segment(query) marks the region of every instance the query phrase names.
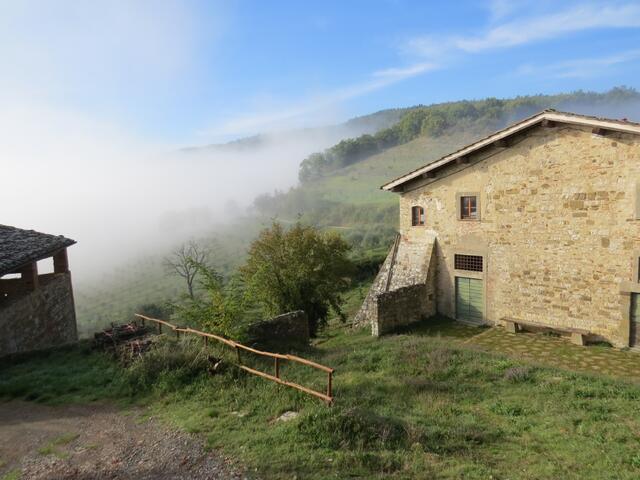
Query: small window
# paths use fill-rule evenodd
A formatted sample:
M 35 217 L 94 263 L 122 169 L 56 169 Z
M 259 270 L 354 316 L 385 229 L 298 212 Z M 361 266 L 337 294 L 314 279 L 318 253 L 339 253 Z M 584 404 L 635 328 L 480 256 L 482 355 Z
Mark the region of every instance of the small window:
M 478 218 L 477 207 L 477 196 L 460 196 L 460 219 L 475 220 Z
M 425 219 L 424 208 L 420 206 L 416 206 L 412 207 L 412 226 L 423 226 L 425 223 Z
M 476 255 L 468 255 L 454 254 L 454 268 L 457 270 L 462 270 L 479 272 L 483 272 L 483 257 Z

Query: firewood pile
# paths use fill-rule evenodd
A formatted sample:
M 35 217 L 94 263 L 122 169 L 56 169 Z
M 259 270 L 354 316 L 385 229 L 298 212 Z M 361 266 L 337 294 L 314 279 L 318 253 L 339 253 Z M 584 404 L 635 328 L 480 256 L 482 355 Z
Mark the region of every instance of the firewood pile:
M 116 352 L 119 359 L 126 365 L 127 365 L 134 361 L 135 359 L 141 357 L 146 352 L 152 348 L 153 342 L 152 337 L 145 337 L 147 338 L 135 339 L 131 339 L 123 343 L 117 347 Z
M 143 337 L 149 333 L 149 328 L 134 321 L 130 323 L 117 325 L 113 324 L 108 328 L 100 332 L 95 333 L 94 338 L 94 346 L 103 350 L 112 349 L 116 349 L 118 346 L 136 339 Z

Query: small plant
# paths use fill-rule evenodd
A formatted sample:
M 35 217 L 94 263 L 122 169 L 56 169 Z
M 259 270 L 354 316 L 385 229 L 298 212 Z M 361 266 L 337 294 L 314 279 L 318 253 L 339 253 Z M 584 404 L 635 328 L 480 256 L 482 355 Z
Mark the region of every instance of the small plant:
M 518 383 L 527 382 L 532 379 L 532 369 L 529 367 L 521 367 L 513 367 L 506 370 L 504 374 L 504 379 L 509 382 L 514 383 Z
M 492 412 L 502 416 L 511 417 L 518 417 L 524 415 L 525 412 L 522 406 L 517 404 L 508 404 L 501 402 L 497 402 L 490 406 L 490 409 Z
M 430 351 L 428 355 L 429 369 L 433 371 L 441 371 L 445 370 L 451 366 L 453 362 L 454 352 L 450 349 L 445 347 L 441 347 Z
M 42 455 L 53 455 L 59 458 L 63 459 L 68 457 L 68 454 L 59 450 L 58 447 L 68 444 L 77 439 L 79 435 L 74 433 L 68 433 L 57 437 L 52 440 L 44 446 L 38 449 L 38 452 Z

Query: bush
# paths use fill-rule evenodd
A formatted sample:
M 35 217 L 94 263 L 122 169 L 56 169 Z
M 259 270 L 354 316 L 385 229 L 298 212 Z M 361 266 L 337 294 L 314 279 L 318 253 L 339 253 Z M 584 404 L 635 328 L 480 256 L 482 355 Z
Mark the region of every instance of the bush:
M 206 372 L 208 365 L 207 353 L 202 348 L 200 339 L 193 337 L 188 337 L 177 341 L 164 337 L 160 337 L 148 352 L 135 360 L 125 371 L 126 378 L 131 388 L 135 391 L 143 391 L 155 388 L 172 390 L 188 383 L 198 376 Z

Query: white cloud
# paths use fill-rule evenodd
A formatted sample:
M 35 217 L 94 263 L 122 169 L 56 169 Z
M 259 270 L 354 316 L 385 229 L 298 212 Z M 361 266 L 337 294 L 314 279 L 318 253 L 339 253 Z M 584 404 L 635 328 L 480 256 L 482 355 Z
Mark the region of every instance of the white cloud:
M 596 29 L 640 27 L 640 4 L 628 3 L 624 4 L 594 4 L 575 6 L 559 12 L 534 16 L 524 19 L 517 19 L 494 26 L 482 35 L 476 36 L 457 36 L 445 37 L 421 36 L 410 39 L 406 46 L 407 51 L 424 58 L 440 58 L 456 52 L 463 53 L 475 53 L 518 46 L 540 41 L 548 40 L 583 31 Z

